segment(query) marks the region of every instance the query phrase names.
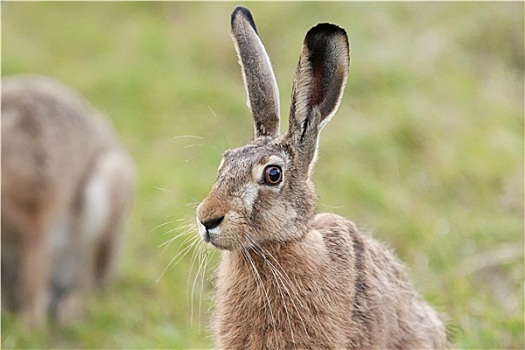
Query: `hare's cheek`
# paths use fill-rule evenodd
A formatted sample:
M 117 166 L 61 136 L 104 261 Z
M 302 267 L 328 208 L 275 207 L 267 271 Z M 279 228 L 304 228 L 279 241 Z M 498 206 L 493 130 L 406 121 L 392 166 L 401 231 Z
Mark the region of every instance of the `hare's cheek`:
M 259 188 L 258 185 L 252 183 L 248 183 L 243 189 L 240 196 L 242 200 L 245 210 L 250 214 L 253 210 L 254 205 L 256 200 L 258 196 L 258 192 Z

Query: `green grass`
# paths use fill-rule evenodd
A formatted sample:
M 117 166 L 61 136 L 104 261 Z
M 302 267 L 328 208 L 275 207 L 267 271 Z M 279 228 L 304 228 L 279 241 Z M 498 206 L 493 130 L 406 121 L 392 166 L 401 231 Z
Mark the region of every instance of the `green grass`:
M 523 129 L 524 70 L 523 3 L 291 3 L 250 3 L 261 36 L 272 60 L 280 86 L 284 126 L 294 70 L 305 32 L 319 21 L 331 21 L 346 28 L 352 43 L 352 60 L 349 80 L 339 112 L 323 132 L 315 179 L 320 197 L 319 211 L 333 211 L 350 218 L 391 246 L 408 266 L 414 283 L 424 296 L 448 317 L 453 348 L 524 348 Z M 135 158 L 140 176 L 119 279 L 108 291 L 92 296 L 85 320 L 68 328 L 26 333 L 12 315 L 2 313 L 2 348 L 201 348 L 213 346 L 207 328 L 212 287 L 206 279 L 202 294 L 200 276 L 193 288 L 198 263 L 193 262 L 191 253 L 161 275 L 179 249 L 188 245 L 184 236 L 169 245 L 159 247 L 175 235 L 178 227 L 194 221 L 194 204 L 204 197 L 213 182 L 221 151 L 244 144 L 251 137 L 251 123 L 236 57 L 229 33 L 229 15 L 237 3 L 27 3 L 2 2 L 2 74 L 35 73 L 52 76 L 80 92 L 95 106 L 111 118 L 124 144 Z M 186 135 L 199 136 L 203 139 L 179 137 Z

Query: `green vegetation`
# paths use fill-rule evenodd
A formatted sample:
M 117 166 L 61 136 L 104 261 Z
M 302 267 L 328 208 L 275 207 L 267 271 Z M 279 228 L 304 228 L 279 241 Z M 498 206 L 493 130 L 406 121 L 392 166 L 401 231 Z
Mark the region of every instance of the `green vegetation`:
M 333 211 L 350 218 L 391 246 L 409 267 L 412 279 L 425 298 L 448 316 L 453 348 L 524 348 L 523 129 L 524 72 L 523 3 L 290 3 L 249 3 L 275 69 L 280 88 L 285 127 L 292 79 L 305 32 L 319 21 L 330 21 L 347 28 L 352 44 L 352 61 L 347 89 L 339 112 L 323 132 L 315 179 L 320 197 L 319 211 Z M 176 264 L 169 264 L 173 257 L 192 242 L 195 204 L 204 197 L 213 182 L 221 151 L 244 144 L 251 137 L 251 123 L 237 60 L 229 34 L 229 16 L 236 3 L 4 2 L 2 6 L 2 75 L 33 73 L 48 75 L 73 87 L 111 118 L 121 138 L 136 160 L 140 178 L 119 280 L 106 291 L 91 297 L 85 320 L 68 328 L 26 333 L 12 316 L 2 313 L 2 348 L 201 348 L 213 346 L 207 329 L 212 288 L 210 279 L 218 253 L 208 267 L 205 280 L 198 268 L 201 254 L 191 252 Z M 180 232 L 182 236 L 163 246 Z

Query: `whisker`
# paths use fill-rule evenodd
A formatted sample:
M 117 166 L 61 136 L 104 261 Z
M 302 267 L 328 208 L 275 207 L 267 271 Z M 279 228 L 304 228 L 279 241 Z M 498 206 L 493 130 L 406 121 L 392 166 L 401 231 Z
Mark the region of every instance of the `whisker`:
M 188 237 L 197 236 L 194 234 L 189 235 L 192 233 L 193 229 L 189 228 L 186 229 L 186 230 L 176 234 L 175 236 L 162 243 L 157 247 L 159 248 L 164 247 L 164 249 L 178 239 L 183 236 L 188 235 Z M 175 229 L 168 232 L 169 233 L 176 231 Z M 181 244 L 182 246 L 187 240 L 187 239 Z
M 195 241 L 191 244 L 185 247 L 174 256 L 170 261 L 159 277 L 156 282 L 158 283 L 162 278 L 168 269 L 173 266 L 177 264 L 186 256 L 191 249 L 195 243 Z M 194 237 L 188 237 L 189 238 L 183 242 L 186 242 Z
M 173 221 L 168 221 L 166 222 L 165 222 L 156 226 L 146 233 L 148 234 L 148 235 L 152 233 L 158 229 L 165 226 L 173 223 Z
M 268 293 L 265 287 L 259 272 L 250 254 L 243 245 L 242 242 L 238 241 L 241 246 L 241 251 L 244 256 L 251 267 L 255 277 L 258 285 L 262 288 L 265 298 L 265 303 L 268 310 L 272 319 L 272 323 L 275 333 L 276 331 L 276 324 L 272 309 L 272 308 Z
M 308 334 L 307 328 L 301 312 L 297 306 L 296 301 L 298 301 L 303 310 L 306 310 L 304 303 L 297 290 L 284 270 L 281 267 L 281 271 L 274 265 L 268 260 L 265 261 L 268 263 L 270 271 L 273 273 L 275 272 L 279 278 L 282 284 L 283 288 L 288 295 L 292 305 L 296 312 L 298 317 L 302 324 L 305 334 Z M 268 254 L 272 254 L 268 252 Z
M 199 326 L 201 323 L 201 317 L 202 311 L 201 309 L 202 305 L 202 301 L 204 289 L 204 284 L 205 276 L 208 266 L 208 265 L 211 261 L 212 258 L 210 252 L 209 254 L 209 250 L 204 247 L 205 255 L 204 259 L 205 259 L 204 267 L 203 272 L 201 276 L 201 285 L 199 305 Z
M 178 136 L 172 137 L 171 140 L 182 139 L 189 138 L 194 139 L 198 139 L 205 140 L 205 138 L 200 136 L 192 135 L 180 135 Z
M 331 209 L 343 209 L 346 207 L 343 205 L 337 206 L 331 205 L 320 203 L 320 206 L 325 207 Z
M 190 144 L 192 145 L 187 145 L 182 148 L 186 148 L 185 149 L 187 148 L 200 147 L 204 146 L 202 145 L 204 144 Z
M 272 266 L 273 266 L 278 273 L 286 280 L 288 281 L 288 285 L 292 290 L 300 303 L 300 307 L 301 306 L 303 310 L 306 310 L 307 308 L 299 294 L 299 292 L 289 276 L 286 272 L 285 270 L 279 262 L 268 250 L 261 246 L 260 248 L 264 250 L 270 257 L 275 263 L 278 266 L 274 266 L 269 260 L 268 263 Z
M 258 255 L 264 260 L 265 264 L 269 264 L 269 270 L 276 284 L 276 288 L 281 298 L 281 303 L 284 309 L 286 315 L 287 321 L 289 328 L 292 341 L 294 348 L 296 343 L 291 321 L 290 314 L 287 307 L 283 291 L 283 289 L 286 289 L 282 280 L 274 271 L 273 267 L 266 257 L 266 256 L 262 250 L 260 245 L 248 235 L 246 235 L 247 239 L 250 241 L 254 248 L 253 251 Z M 289 293 L 286 294 L 290 295 Z
M 198 254 L 200 258 L 199 259 L 199 266 L 196 274 L 194 279 L 191 291 L 191 314 L 192 314 L 191 319 L 192 325 L 193 323 L 193 312 L 194 298 L 196 283 L 201 272 L 203 268 L 204 261 L 205 261 L 203 257 L 203 250 L 201 249 Z M 199 321 L 200 319 L 200 304 L 199 306 Z
M 214 255 L 215 251 L 214 249 L 209 249 L 209 245 L 205 244 L 201 244 L 200 238 L 198 241 L 198 249 L 194 250 L 191 263 L 191 267 L 186 284 L 186 288 L 189 289 L 190 284 L 190 280 L 197 258 L 199 259 L 199 266 L 193 280 L 191 291 L 190 300 L 189 299 L 190 306 L 190 310 L 191 316 L 190 323 L 193 324 L 194 316 L 194 303 L 195 291 L 197 287 L 197 283 L 200 274 L 201 278 L 199 296 L 199 306 L 198 310 L 199 324 L 199 330 L 200 330 L 202 310 L 202 301 L 204 293 L 204 282 L 206 273 L 208 266 L 212 259 Z
M 165 192 L 173 192 L 173 190 L 168 189 L 156 186 L 152 186 L 153 189 Z
M 223 138 L 225 144 L 227 149 L 231 148 L 229 147 L 225 132 L 224 131 L 223 127 L 222 129 L 222 124 L 220 124 L 221 128 L 221 131 Z M 214 117 L 218 120 L 218 117 L 213 109 L 209 106 L 208 107 L 208 108 L 211 112 Z
M 307 308 L 304 303 L 297 290 L 290 278 L 282 266 L 274 256 L 265 248 L 248 235 L 246 237 L 250 242 L 254 248 L 255 253 L 258 251 L 262 254 L 264 261 L 268 266 L 270 271 L 274 276 L 276 283 L 280 284 L 288 296 L 293 308 L 294 308 L 306 334 L 308 335 L 306 324 L 304 320 L 300 311 L 297 306 L 296 301 L 298 301 L 303 310 L 306 310 Z M 267 254 L 278 266 L 273 265 L 271 261 L 266 258 Z M 283 300 L 283 306 L 285 306 L 283 296 L 281 296 Z
M 185 225 L 180 225 L 171 229 L 167 231 L 162 234 L 164 236 L 168 235 L 174 232 L 177 232 L 177 236 L 189 232 L 193 229 L 193 224 L 187 224 Z

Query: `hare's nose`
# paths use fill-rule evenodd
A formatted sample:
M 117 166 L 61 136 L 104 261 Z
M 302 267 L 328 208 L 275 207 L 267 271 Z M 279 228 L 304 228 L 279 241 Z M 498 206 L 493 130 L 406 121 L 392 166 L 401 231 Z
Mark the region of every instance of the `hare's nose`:
M 212 219 L 211 219 L 201 222 L 201 223 L 206 229 L 208 231 L 217 227 L 218 227 L 223 220 L 224 218 L 224 216 L 216 218 Z

